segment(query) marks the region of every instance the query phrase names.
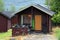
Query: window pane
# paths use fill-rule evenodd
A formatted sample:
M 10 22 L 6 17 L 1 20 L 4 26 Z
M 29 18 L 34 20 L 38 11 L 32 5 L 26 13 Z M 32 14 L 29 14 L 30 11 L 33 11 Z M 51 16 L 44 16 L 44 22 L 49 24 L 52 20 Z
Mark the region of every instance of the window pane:
M 30 15 L 23 15 L 23 24 L 31 24 L 31 20 L 32 16 Z

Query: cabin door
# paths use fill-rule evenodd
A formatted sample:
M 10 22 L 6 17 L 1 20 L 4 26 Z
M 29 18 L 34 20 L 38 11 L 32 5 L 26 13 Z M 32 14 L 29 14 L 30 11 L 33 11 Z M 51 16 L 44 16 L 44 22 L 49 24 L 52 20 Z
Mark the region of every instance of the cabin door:
M 42 29 L 42 27 L 41 22 L 42 24 L 41 19 L 41 15 L 35 15 L 35 30 L 40 30 L 41 32 Z

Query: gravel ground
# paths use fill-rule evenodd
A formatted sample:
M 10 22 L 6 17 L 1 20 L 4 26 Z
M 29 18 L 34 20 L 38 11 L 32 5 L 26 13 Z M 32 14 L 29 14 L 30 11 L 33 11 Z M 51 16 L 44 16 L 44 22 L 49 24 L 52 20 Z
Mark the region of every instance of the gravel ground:
M 30 34 L 32 35 L 28 35 L 24 37 L 23 36 L 23 40 L 56 40 L 58 39 L 53 36 L 49 34 Z
M 29 34 L 25 36 L 20 36 L 12 37 L 12 39 L 19 40 L 56 40 L 58 39 L 51 34 L 45 34 L 39 33 L 35 33 L 33 34 Z

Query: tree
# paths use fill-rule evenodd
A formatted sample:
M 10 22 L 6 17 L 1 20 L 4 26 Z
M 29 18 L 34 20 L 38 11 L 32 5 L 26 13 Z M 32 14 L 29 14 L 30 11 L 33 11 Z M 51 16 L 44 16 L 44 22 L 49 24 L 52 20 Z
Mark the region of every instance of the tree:
M 54 23 L 60 23 L 60 0 L 46 0 L 46 4 L 50 6 L 48 7 L 57 14 L 55 14 L 53 15 L 52 20 Z
M 0 0 L 0 12 L 4 11 L 4 4 L 3 0 Z
M 16 9 L 14 5 L 12 4 L 11 3 L 10 10 L 11 11 L 13 12 L 17 10 Z

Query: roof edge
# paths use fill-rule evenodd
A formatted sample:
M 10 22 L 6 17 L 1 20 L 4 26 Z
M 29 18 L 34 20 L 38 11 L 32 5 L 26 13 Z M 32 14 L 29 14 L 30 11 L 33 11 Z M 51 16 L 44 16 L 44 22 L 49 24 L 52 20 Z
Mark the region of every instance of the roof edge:
M 11 18 L 12 17 L 17 13 L 22 11 L 32 6 L 46 13 L 51 16 L 54 16 L 52 15 L 56 13 L 52 11 L 38 4 L 34 3 L 35 4 L 31 4 L 26 7 L 22 8 L 18 11 L 11 14 Z M 45 9 L 47 10 L 42 10 Z

